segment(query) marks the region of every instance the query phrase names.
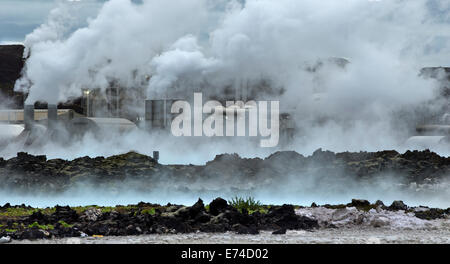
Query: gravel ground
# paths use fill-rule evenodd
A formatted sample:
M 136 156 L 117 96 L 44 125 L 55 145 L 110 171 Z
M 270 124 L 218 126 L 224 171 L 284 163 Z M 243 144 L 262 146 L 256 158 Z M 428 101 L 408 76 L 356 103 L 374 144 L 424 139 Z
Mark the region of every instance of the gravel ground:
M 152 235 L 96 238 L 91 237 L 83 238 L 69 238 L 49 240 L 43 240 L 31 241 L 27 240 L 19 241 L 12 241 L 13 244 L 25 244 L 29 243 L 38 244 L 108 244 L 112 243 L 141 244 L 181 244 L 185 243 L 194 244 L 242 244 L 246 243 L 253 244 L 263 244 L 267 243 L 286 244 L 320 244 L 334 243 L 338 244 L 345 243 L 371 244 L 388 243 L 429 243 L 450 244 L 450 229 L 446 228 L 439 229 L 419 230 L 396 230 L 380 228 L 341 228 L 337 229 L 322 229 L 311 232 L 307 231 L 289 231 L 284 235 L 273 235 L 269 232 L 263 232 L 259 235 L 238 235 L 233 233 L 217 234 L 208 234 L 204 233 L 190 234 L 164 235 Z

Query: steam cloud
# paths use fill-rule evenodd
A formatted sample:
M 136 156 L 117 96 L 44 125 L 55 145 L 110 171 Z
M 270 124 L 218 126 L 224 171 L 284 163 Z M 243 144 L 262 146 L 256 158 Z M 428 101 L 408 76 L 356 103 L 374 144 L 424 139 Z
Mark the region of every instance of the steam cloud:
M 259 89 L 256 97 L 280 99 L 281 108 L 295 111 L 296 124 L 301 127 L 292 148 L 303 154 L 309 154 L 319 147 L 336 151 L 351 151 L 401 148 L 403 141 L 410 135 L 414 120 L 413 108 L 434 98 L 437 83 L 417 76 L 423 66 L 446 65 L 446 54 L 450 54 L 449 35 L 449 7 L 447 1 L 427 0 L 409 1 L 397 0 L 375 1 L 355 0 L 335 1 L 251 0 L 243 2 L 202 0 L 176 1 L 146 1 L 110 0 L 102 6 L 97 16 L 88 20 L 86 26 L 81 26 L 85 21 L 77 21 L 76 10 L 90 1 L 62 2 L 50 14 L 47 22 L 26 37 L 25 44 L 30 54 L 22 79 L 16 83 L 16 90 L 29 89 L 28 103 L 40 100 L 52 103 L 66 100 L 73 96 L 79 96 L 81 88 L 107 88 L 113 79 L 126 88 L 139 86 L 146 77 L 151 76 L 146 88 L 148 98 L 169 97 L 177 98 L 190 96 L 194 91 L 221 94 L 224 87 L 239 88 L 243 83 L 257 86 L 263 81 L 269 82 L 269 89 Z M 344 69 L 329 61 L 336 57 L 347 58 L 350 62 Z M 395 112 L 407 111 L 407 119 L 399 120 Z M 443 155 L 449 155 L 445 150 L 437 150 Z M 216 152 L 230 150 L 225 147 Z M 146 98 L 136 98 L 137 103 Z M 239 148 L 230 151 L 239 153 Z M 86 148 L 86 153 L 94 154 Z

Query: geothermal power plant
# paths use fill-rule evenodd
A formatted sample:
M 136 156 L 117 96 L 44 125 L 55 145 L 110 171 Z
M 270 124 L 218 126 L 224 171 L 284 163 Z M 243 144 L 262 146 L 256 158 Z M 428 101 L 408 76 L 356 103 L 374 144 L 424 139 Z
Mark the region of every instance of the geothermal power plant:
M 145 252 L 149 256 L 162 255 L 166 263 L 277 263 L 278 256 L 270 244 L 336 244 L 450 243 L 450 4 L 443 0 L 49 0 L 0 0 L 0 244 L 99 244 L 103 243 L 178 244 L 166 254 L 161 250 Z M 241 244 L 235 247 L 209 248 L 193 243 Z M 313 259 L 325 256 L 353 256 L 354 251 L 324 254 L 322 249 Z M 394 254 L 401 257 L 418 255 L 396 249 Z M 293 258 L 304 257 L 305 251 L 293 249 Z
M 171 111 L 172 104 L 179 100 L 188 100 L 192 95 L 186 90 L 186 98 L 168 99 L 142 99 L 138 106 L 133 108 L 131 112 L 128 103 L 137 103 L 130 100 L 126 93 L 130 90 L 139 89 L 139 87 L 120 87 L 112 83 L 105 96 L 93 88 L 80 90 L 80 96 L 70 101 L 58 105 L 41 102 L 34 104 L 25 104 L 27 94 L 14 92 L 13 84 L 20 76 L 23 64 L 23 46 L 0 46 L 3 63 L 2 68 L 3 100 L 12 102 L 13 109 L 6 109 L 0 110 L 0 124 L 2 128 L 0 142 L 23 141 L 25 145 L 37 144 L 41 141 L 49 140 L 57 140 L 57 134 L 63 131 L 74 136 L 81 136 L 88 132 L 97 133 L 110 130 L 124 133 L 139 129 L 150 132 L 158 132 L 165 131 L 170 135 L 170 127 L 175 115 Z M 446 101 L 446 107 L 437 110 L 432 119 L 422 120 L 416 120 L 415 135 L 405 135 L 405 146 L 424 149 L 448 144 L 450 132 L 450 68 L 440 67 L 428 67 L 421 70 L 418 74 L 423 78 L 437 79 L 440 84 L 439 93 L 436 100 Z M 295 115 L 300 113 L 291 112 L 281 112 L 279 121 L 283 144 L 287 145 L 295 133 L 295 129 L 301 129 L 302 123 L 295 123 Z M 249 87 L 244 87 L 240 85 L 231 95 L 210 94 L 211 98 L 217 99 L 224 102 L 228 100 L 247 102 L 254 99 L 248 96 Z M 235 107 L 225 108 L 222 114 L 226 115 L 227 111 L 231 111 L 238 115 L 249 116 L 248 107 L 237 111 Z M 350 62 L 346 59 L 334 58 L 327 61 L 334 63 L 343 69 Z M 316 95 L 318 101 L 323 94 L 318 91 Z M 311 72 L 317 71 L 314 67 L 307 70 Z M 258 87 L 253 87 L 253 92 L 258 91 Z

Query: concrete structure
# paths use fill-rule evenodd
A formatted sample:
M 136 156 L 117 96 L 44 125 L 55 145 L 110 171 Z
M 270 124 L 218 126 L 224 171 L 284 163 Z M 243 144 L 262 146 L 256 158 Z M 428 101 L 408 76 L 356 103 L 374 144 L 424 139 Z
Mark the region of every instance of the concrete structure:
M 119 118 L 97 118 L 79 117 L 75 118 L 69 122 L 68 127 L 70 132 L 76 134 L 81 135 L 87 132 L 91 132 L 95 134 L 97 133 L 101 133 L 101 131 L 116 132 L 122 133 L 129 132 L 133 130 L 137 129 L 136 124 L 127 119 Z
M 20 124 L 24 124 L 24 110 L 0 110 L 0 123 Z M 57 119 L 59 120 L 68 121 L 76 117 L 80 116 L 70 109 L 57 109 Z M 34 121 L 39 123 L 43 122 L 48 119 L 48 110 L 44 109 L 34 109 Z
M 446 67 L 430 67 L 421 69 L 420 76 L 427 78 L 432 78 L 438 80 L 440 84 L 439 91 L 439 99 L 444 98 L 448 100 L 446 105 L 436 113 L 435 117 L 426 120 L 428 124 L 422 125 L 418 125 L 416 128 L 417 135 L 408 139 L 406 142 L 406 147 L 413 147 L 430 148 L 446 146 L 450 147 L 450 68 Z

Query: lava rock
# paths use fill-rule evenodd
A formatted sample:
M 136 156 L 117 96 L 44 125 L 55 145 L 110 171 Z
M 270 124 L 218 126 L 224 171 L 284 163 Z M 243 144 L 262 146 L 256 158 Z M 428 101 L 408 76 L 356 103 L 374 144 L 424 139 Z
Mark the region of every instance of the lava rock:
M 387 208 L 394 211 L 403 210 L 407 210 L 408 208 L 408 206 L 402 201 L 395 201 Z
M 51 222 L 48 216 L 43 214 L 40 210 L 35 212 L 34 212 L 29 216 L 27 217 L 25 222 L 29 224 L 36 222 L 40 223 L 41 224 L 47 224 Z
M 193 206 L 188 209 L 189 214 L 190 218 L 196 218 L 200 213 L 205 212 L 205 208 L 202 199 L 199 199 Z
M 290 205 L 284 205 L 277 208 L 272 207 L 269 212 L 266 216 L 272 223 L 281 228 L 289 229 L 293 230 L 300 229 L 310 229 L 319 227 L 317 220 L 304 216 L 299 216 L 295 214 L 294 206 Z
M 282 235 L 286 234 L 287 231 L 286 228 L 282 228 L 278 230 L 277 230 L 272 233 L 274 235 Z
M 233 231 L 234 229 L 237 234 L 244 234 L 255 235 L 259 234 L 259 232 L 256 228 L 252 227 L 248 227 L 244 225 L 240 224 L 237 224 L 233 226 Z
M 45 238 L 47 236 L 45 231 L 38 229 L 32 228 L 24 231 L 20 234 L 20 239 L 26 239 L 33 240 Z
M 370 202 L 366 200 L 358 199 L 352 199 L 352 201 L 350 205 L 350 206 L 357 207 L 363 207 L 370 206 Z
M 218 214 L 222 212 L 229 207 L 227 201 L 221 198 L 216 198 L 216 199 L 212 201 L 209 205 L 209 213 L 215 216 L 220 215 Z
M 5 244 L 11 242 L 11 237 L 9 236 L 2 236 L 0 239 L 0 244 Z
M 442 219 L 446 217 L 447 215 L 446 210 L 431 208 L 431 209 L 420 211 L 415 212 L 415 216 L 421 219 L 428 220 Z
M 51 217 L 56 220 L 58 220 L 54 222 L 61 221 L 63 221 L 67 223 L 73 223 L 77 221 L 79 217 L 76 211 L 67 206 L 62 207 L 57 205 L 55 208 L 55 213 L 52 214 Z
M 380 200 L 377 200 L 375 203 L 376 206 L 379 207 L 384 208 L 385 207 L 384 203 Z
M 80 220 L 85 221 L 89 221 L 93 222 L 97 221 L 102 214 L 102 213 L 101 209 L 95 208 L 89 208 L 81 215 Z

